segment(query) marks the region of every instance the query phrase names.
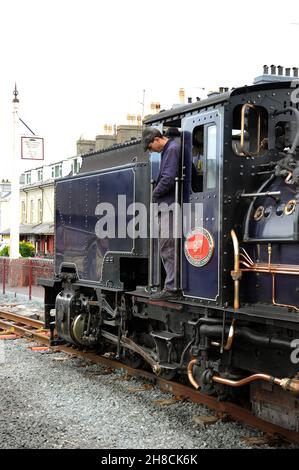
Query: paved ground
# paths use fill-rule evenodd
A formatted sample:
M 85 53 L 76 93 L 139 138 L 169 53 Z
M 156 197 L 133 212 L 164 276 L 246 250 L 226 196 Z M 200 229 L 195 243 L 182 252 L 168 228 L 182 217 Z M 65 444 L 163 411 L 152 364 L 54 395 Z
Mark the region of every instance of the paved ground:
M 27 296 L 29 300 L 29 288 L 28 286 L 24 287 L 12 287 L 6 286 L 5 291 L 6 294 L 18 295 L 19 294 L 26 296 Z M 41 286 L 32 286 L 32 289 L 31 296 L 39 299 L 43 300 L 44 296 L 44 288 Z M 3 292 L 3 286 L 1 286 L 1 295 Z

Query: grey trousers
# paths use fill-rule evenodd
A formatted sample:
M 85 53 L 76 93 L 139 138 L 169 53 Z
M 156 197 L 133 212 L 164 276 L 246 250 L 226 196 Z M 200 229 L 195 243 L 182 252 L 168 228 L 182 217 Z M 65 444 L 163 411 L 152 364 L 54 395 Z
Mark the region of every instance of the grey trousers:
M 164 268 L 166 272 L 166 276 L 164 288 L 166 289 L 173 290 L 174 288 L 174 262 L 175 244 L 175 240 L 173 234 L 173 212 L 172 211 L 168 212 L 160 212 L 158 216 L 159 224 L 159 235 L 160 255 Z

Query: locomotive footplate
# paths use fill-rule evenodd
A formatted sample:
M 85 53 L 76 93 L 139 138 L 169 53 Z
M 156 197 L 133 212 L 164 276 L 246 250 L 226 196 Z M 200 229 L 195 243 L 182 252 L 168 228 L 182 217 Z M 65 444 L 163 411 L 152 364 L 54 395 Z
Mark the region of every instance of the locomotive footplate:
M 150 295 L 148 292 L 144 291 L 137 290 L 135 291 L 126 292 L 126 294 L 134 296 L 138 302 L 140 302 L 155 306 L 164 307 L 166 307 L 180 311 L 183 309 L 183 305 L 179 301 L 175 300 L 174 301 L 170 300 L 166 301 L 160 300 L 152 300 L 150 299 Z

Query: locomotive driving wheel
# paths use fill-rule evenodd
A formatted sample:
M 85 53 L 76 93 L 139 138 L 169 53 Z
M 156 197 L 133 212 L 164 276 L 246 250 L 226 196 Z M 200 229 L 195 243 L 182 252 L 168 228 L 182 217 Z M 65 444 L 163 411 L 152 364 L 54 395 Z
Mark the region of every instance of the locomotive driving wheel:
M 93 347 L 96 343 L 96 338 L 86 338 L 85 335 L 87 324 L 87 319 L 85 315 L 80 314 L 75 317 L 72 324 L 71 329 L 71 334 L 76 344 L 83 346 Z

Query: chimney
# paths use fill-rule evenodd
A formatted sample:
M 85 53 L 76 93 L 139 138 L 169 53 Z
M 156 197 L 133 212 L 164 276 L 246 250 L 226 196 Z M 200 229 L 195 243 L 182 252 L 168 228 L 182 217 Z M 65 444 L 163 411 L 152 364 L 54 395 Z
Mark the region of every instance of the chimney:
M 278 68 L 278 75 L 282 76 L 283 74 L 283 67 L 279 65 Z
M 187 101 L 188 99 L 188 104 L 191 104 L 192 102 L 192 97 L 188 97 Z
M 286 76 L 290 76 L 291 70 L 290 68 L 285 68 L 285 74 Z
M 271 75 L 276 75 L 276 66 L 275 65 L 271 65 Z
M 179 91 L 179 93 L 180 103 L 183 104 L 185 103 L 185 92 L 184 88 L 180 88 Z
M 196 99 L 197 103 L 198 102 L 202 99 L 201 98 L 197 96 Z
M 268 75 L 269 71 L 269 67 L 266 65 L 264 65 L 263 68 L 263 73 L 264 75 Z
M 298 78 L 298 68 L 297 67 L 293 67 L 293 77 Z

